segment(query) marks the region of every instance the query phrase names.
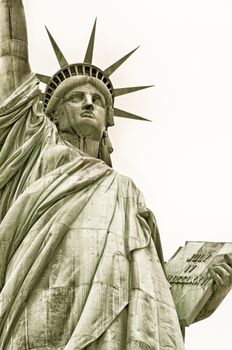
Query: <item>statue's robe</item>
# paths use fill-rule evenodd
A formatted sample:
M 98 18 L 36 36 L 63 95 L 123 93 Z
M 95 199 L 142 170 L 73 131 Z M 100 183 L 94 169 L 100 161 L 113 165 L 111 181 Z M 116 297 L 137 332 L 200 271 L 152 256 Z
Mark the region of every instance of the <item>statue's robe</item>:
M 0 106 L 0 320 L 0 350 L 42 349 L 51 350 L 75 350 L 79 349 L 98 350 L 152 349 L 157 350 L 180 350 L 184 348 L 178 320 L 168 284 L 163 269 L 163 261 L 158 231 L 152 213 L 146 209 L 142 194 L 129 178 L 119 175 L 102 161 L 84 155 L 70 145 L 60 140 L 56 127 L 39 109 L 37 81 L 33 75 Z

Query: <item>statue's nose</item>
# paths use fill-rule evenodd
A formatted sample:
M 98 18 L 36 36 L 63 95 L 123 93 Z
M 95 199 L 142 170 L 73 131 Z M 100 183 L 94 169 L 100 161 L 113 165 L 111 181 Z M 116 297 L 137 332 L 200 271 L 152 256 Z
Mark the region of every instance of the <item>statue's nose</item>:
M 90 94 L 86 94 L 83 102 L 83 107 L 84 109 L 93 110 L 94 108 L 92 96 Z

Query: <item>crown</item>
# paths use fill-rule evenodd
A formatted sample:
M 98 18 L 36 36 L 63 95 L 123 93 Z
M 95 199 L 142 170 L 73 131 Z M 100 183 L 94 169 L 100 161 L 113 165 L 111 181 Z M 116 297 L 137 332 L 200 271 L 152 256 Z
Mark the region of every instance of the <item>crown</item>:
M 57 88 L 67 79 L 74 77 L 91 77 L 102 82 L 111 96 L 113 104 L 116 97 L 130 93 L 147 88 L 151 87 L 154 85 L 145 86 L 127 87 L 114 89 L 109 77 L 138 49 L 136 48 L 118 60 L 106 69 L 102 70 L 92 64 L 95 37 L 96 27 L 96 20 L 95 20 L 87 48 L 83 64 L 79 63 L 69 64 L 48 29 L 45 27 L 57 59 L 59 63 L 60 68 L 52 77 L 37 73 L 37 77 L 44 83 L 47 84 L 43 98 L 43 108 L 45 113 L 49 116 L 50 112 L 49 105 Z M 150 121 L 150 120 L 117 108 L 113 107 L 113 114 L 117 117 L 146 121 Z

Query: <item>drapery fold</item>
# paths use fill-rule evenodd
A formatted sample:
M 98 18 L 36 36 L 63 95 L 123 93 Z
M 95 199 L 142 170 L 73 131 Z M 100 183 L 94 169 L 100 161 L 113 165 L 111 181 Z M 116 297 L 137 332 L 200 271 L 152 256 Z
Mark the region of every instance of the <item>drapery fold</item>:
M 0 284 L 0 350 L 11 350 L 35 349 L 40 350 L 78 350 L 82 349 L 95 350 L 134 350 L 139 349 L 180 350 L 184 348 L 175 308 L 163 269 L 163 258 L 158 230 L 153 214 L 146 208 L 142 194 L 130 179 L 118 174 L 103 162 L 85 155 L 60 139 L 55 125 L 41 113 L 38 97 L 38 80 L 31 74 L 27 81 L 10 97 L 0 107 Z

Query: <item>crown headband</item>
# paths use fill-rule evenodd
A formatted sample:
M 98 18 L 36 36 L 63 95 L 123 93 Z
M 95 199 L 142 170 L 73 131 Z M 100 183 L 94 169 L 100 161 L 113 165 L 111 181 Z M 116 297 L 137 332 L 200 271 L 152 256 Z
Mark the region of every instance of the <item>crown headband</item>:
M 96 19 L 95 21 L 83 63 L 79 63 L 69 64 L 55 41 L 48 29 L 46 28 L 49 38 L 61 69 L 58 71 L 51 77 L 41 74 L 37 74 L 38 78 L 47 85 L 43 98 L 43 108 L 45 113 L 49 115 L 49 111 L 48 107 L 49 103 L 52 99 L 57 88 L 61 85 L 63 81 L 72 77 L 87 76 L 91 77 L 100 81 L 104 84 L 111 96 L 113 102 L 115 97 L 116 97 L 147 88 L 151 87 L 153 85 L 147 86 L 142 86 L 119 88 L 114 89 L 111 81 L 108 77 L 116 70 L 134 53 L 137 48 L 133 50 L 106 69 L 102 70 L 96 66 L 92 65 L 92 61 L 95 37 L 96 25 Z M 120 109 L 113 107 L 114 116 L 145 121 L 150 121 L 149 119 L 130 113 Z

